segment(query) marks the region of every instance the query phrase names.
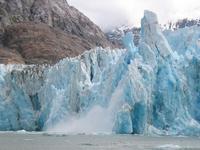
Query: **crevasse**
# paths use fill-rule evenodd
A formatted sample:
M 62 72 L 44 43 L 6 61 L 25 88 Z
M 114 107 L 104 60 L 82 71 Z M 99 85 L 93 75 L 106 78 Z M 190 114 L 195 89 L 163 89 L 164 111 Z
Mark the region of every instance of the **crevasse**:
M 94 49 L 74 58 L 67 58 L 52 66 L 1 65 L 0 66 L 0 130 L 18 130 L 39 131 L 43 130 L 68 133 L 106 133 L 160 135 L 177 135 L 200 136 L 200 50 L 200 27 L 194 27 L 182 29 L 175 31 L 161 31 L 155 14 L 149 11 L 145 11 L 144 16 L 141 22 L 141 38 L 139 46 L 135 47 L 132 34 L 128 33 L 124 38 L 124 42 L 126 50 L 117 49 L 113 50 L 98 48 Z

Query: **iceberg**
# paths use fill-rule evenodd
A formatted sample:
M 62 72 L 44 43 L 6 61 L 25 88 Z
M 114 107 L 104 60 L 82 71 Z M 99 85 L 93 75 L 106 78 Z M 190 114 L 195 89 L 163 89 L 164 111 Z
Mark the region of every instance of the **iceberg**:
M 200 27 L 193 27 L 172 31 L 161 31 L 156 14 L 150 11 L 145 11 L 144 16 L 141 22 L 141 39 L 137 48 L 133 42 L 133 37 L 131 33 L 126 34 L 123 41 L 127 49 L 115 49 L 115 50 L 99 48 L 94 49 L 74 58 L 67 58 L 62 60 L 53 66 L 0 65 L 0 130 L 5 131 L 13 130 L 42 131 L 62 132 L 71 133 L 87 133 L 85 134 L 100 133 L 135 134 L 152 135 L 177 135 L 200 136 L 200 56 L 199 58 L 200 48 L 199 40 Z

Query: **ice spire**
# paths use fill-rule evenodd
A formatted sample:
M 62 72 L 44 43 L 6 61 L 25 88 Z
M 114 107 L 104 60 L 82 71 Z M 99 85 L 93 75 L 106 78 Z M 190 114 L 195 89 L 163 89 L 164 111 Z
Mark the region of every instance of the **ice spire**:
M 146 44 L 150 46 L 150 47 L 153 51 L 157 51 L 157 53 L 163 57 L 165 57 L 169 56 L 172 52 L 172 51 L 166 39 L 162 33 L 158 22 L 157 15 L 151 11 L 145 10 L 143 19 L 141 21 L 141 31 L 142 41 L 146 43 Z

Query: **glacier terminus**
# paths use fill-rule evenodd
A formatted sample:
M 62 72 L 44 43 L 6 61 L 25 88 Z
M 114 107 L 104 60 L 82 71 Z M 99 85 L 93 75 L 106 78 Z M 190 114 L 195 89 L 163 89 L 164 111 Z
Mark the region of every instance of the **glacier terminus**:
M 161 31 L 156 14 L 150 11 L 145 11 L 144 16 L 141 21 L 141 37 L 138 47 L 133 44 L 133 34 L 127 33 L 124 38 L 124 44 L 127 49 L 109 49 L 97 48 L 86 52 L 79 56 L 72 58 L 65 58 L 53 66 L 21 65 L 0 65 L 0 131 L 7 131 L 25 130 L 30 131 L 46 131 L 70 133 L 87 133 L 85 134 L 100 133 L 135 134 L 150 135 L 175 135 L 200 136 L 200 26 L 194 26 L 176 30 Z

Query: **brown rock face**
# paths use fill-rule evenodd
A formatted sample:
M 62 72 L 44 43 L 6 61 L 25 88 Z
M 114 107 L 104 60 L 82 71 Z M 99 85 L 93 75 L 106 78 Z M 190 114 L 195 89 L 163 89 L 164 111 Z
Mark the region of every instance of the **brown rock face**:
M 57 29 L 51 28 L 48 25 L 40 23 L 41 24 L 33 24 L 32 22 L 29 22 L 25 23 L 20 23 L 10 26 L 9 26 L 5 29 L 4 38 L 3 44 L 10 49 L 13 49 L 20 53 L 26 64 L 41 64 L 48 63 L 52 64 L 67 56 L 73 57 L 78 55 L 84 52 L 84 50 L 89 49 L 94 46 L 91 43 L 83 39 L 71 34 L 67 34 Z
M 69 56 L 70 57 L 76 56 L 80 54 L 86 50 L 88 50 L 97 46 L 106 47 L 112 47 L 112 46 L 98 26 L 97 26 L 75 8 L 68 5 L 68 3 L 64 0 L 0 0 L 0 63 L 15 63 L 38 64 L 45 64 L 43 63 L 53 64 L 57 62 L 61 59 Z
M 4 49 L 0 48 L 0 62 L 4 64 L 24 64 L 24 61 L 20 54 L 16 51 L 14 50 L 8 49 Z

